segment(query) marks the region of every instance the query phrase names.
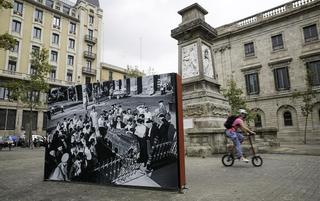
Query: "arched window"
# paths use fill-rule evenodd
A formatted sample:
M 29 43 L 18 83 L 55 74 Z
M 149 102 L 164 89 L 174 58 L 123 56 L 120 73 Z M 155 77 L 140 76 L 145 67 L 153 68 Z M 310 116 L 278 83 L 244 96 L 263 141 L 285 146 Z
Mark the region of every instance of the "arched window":
M 255 125 L 255 127 L 262 127 L 262 122 L 261 115 L 259 114 L 257 114 L 254 121 Z
M 293 126 L 292 117 L 292 116 L 291 112 L 287 111 L 283 113 L 284 125 L 285 126 Z

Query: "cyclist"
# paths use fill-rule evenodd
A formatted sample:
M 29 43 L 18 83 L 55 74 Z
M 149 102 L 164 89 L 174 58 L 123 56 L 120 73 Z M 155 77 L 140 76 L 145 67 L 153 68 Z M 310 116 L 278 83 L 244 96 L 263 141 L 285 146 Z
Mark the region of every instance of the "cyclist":
M 239 109 L 239 115 L 235 117 L 231 125 L 231 128 L 226 129 L 226 134 L 233 142 L 235 146 L 237 154 L 237 158 L 244 162 L 248 163 L 249 161 L 248 159 L 243 156 L 241 145 L 242 142 L 244 137 L 243 136 L 238 130 L 241 129 L 244 133 L 255 134 L 255 132 L 251 131 L 244 123 L 246 117 L 248 113 L 243 109 Z M 230 117 L 227 119 L 231 118 L 233 117 Z

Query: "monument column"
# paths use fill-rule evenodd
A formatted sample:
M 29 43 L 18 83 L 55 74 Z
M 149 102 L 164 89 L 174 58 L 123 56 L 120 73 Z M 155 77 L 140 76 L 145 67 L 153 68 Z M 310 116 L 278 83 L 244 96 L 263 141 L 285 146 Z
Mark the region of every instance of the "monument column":
M 225 98 L 221 95 L 213 60 L 212 50 L 211 46 L 217 34 L 216 30 L 205 22 L 205 16 L 208 12 L 202 7 L 199 4 L 195 3 L 177 12 L 182 16 L 182 21 L 179 26 L 171 31 L 171 37 L 178 40 L 179 56 L 179 73 L 182 77 L 183 93 L 183 98 L 184 120 L 186 139 L 186 149 L 188 155 L 205 156 L 214 153 L 221 152 L 220 149 L 224 148 L 223 124 L 225 121 L 230 108 Z

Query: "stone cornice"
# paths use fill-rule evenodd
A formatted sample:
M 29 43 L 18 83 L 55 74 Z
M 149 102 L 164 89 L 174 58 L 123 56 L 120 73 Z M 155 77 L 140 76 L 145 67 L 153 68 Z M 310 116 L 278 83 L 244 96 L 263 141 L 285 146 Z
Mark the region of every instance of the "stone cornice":
M 267 63 L 269 64 L 267 65 L 272 66 L 285 63 L 289 63 L 293 60 L 292 59 L 291 57 L 285 57 L 287 58 L 282 58 L 274 60 L 269 60 L 271 61 Z
M 49 10 L 49 11 L 59 15 L 70 19 L 76 22 L 80 22 L 79 19 L 76 18 L 66 14 L 53 8 L 51 8 L 47 6 L 46 5 L 36 1 L 32 0 L 24 0 L 29 3 L 37 6 L 44 9 Z
M 171 31 L 171 36 L 176 39 L 179 40 L 183 34 L 192 30 L 196 30 L 204 32 L 209 39 L 213 40 L 217 35 L 217 31 L 202 19 L 196 19 L 188 23 L 186 23 L 172 30 Z

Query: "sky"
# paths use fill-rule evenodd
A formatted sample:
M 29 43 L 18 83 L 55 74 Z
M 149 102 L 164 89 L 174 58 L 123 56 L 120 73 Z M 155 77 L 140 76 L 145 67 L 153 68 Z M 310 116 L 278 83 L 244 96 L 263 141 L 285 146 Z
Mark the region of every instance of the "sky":
M 191 0 L 100 0 L 100 6 L 103 10 L 103 33 L 102 56 L 102 61 L 107 63 L 126 68 L 127 65 L 138 66 L 142 70 L 148 71 L 148 68 L 153 68 L 155 72 L 160 73 L 178 72 L 178 48 L 177 41 L 170 36 L 172 29 L 176 28 L 181 21 L 181 16 L 176 12 L 196 2 L 208 11 L 205 19 L 213 28 L 245 18 L 288 2 L 288 0 L 197 0 L 199 1 Z

